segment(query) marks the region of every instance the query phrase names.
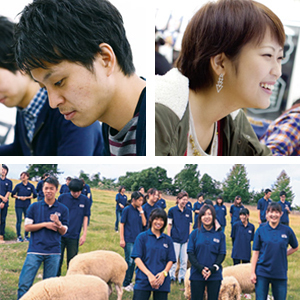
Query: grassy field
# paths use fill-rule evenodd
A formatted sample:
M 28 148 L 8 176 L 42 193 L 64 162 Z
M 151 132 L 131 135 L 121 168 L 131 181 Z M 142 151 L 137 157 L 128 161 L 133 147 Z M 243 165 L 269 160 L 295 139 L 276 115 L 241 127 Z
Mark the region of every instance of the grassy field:
M 92 215 L 88 232 L 86 243 L 80 247 L 79 252 L 85 252 L 102 249 L 116 251 L 124 257 L 124 251 L 119 245 L 119 235 L 114 231 L 115 213 L 115 196 L 116 192 L 92 190 L 94 202 L 92 208 Z M 13 243 L 0 245 L 0 299 L 5 300 L 12 300 L 16 299 L 19 274 L 26 256 L 28 244 L 24 243 Z M 299 264 L 300 258 L 300 250 L 289 257 L 288 286 L 288 300 L 295 300 L 300 299 L 300 286 L 299 282 L 300 274 Z M 6 232 L 8 237 L 16 239 L 15 228 L 16 219 L 14 209 L 14 200 L 10 200 L 10 206 L 8 211 Z M 226 233 L 227 255 L 222 267 L 232 265 L 231 251 L 230 226 L 226 226 Z M 183 287 L 176 284 L 171 286 L 170 300 L 184 300 Z M 297 214 L 292 214 L 290 220 L 291 226 L 296 234 L 300 242 L 300 216 Z M 258 214 L 256 208 L 250 208 L 250 221 L 257 229 L 258 223 Z M 175 198 L 166 196 L 168 209 L 175 205 Z M 123 299 L 132 299 L 132 293 L 124 292 Z M 36 281 L 41 280 L 42 270 L 40 268 Z M 110 296 L 110 300 L 117 300 L 115 292 Z M 65 263 L 61 274 L 65 276 L 66 270 Z M 230 224 L 229 216 L 227 216 L 227 223 Z M 229 204 L 226 211 L 229 212 Z M 15 184 L 19 181 L 14 181 L 14 186 Z M 252 298 L 255 299 L 254 293 Z

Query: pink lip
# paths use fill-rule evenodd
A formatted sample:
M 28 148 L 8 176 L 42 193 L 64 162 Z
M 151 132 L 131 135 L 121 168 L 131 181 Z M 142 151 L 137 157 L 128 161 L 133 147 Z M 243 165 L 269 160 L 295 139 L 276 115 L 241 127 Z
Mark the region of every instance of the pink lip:
M 73 111 L 68 113 L 63 113 L 64 116 L 66 120 L 70 120 L 75 116 L 76 112 L 77 111 Z
M 6 99 L 6 97 L 0 99 L 0 103 L 4 103 Z

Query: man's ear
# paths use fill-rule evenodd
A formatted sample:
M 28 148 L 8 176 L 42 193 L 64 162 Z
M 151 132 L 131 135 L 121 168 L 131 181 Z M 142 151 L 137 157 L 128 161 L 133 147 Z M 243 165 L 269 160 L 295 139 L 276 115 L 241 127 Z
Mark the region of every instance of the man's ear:
M 226 71 L 225 66 L 227 58 L 225 54 L 223 53 L 219 53 L 221 54 L 217 54 L 217 55 L 210 58 L 210 63 L 213 71 L 215 75 L 219 76 L 221 74 L 225 75 Z
M 108 77 L 109 76 L 113 73 L 116 65 L 116 57 L 114 52 L 112 48 L 109 44 L 103 43 L 102 42 L 99 46 L 99 47 L 101 51 L 97 54 L 97 58 L 105 69 L 106 69 Z

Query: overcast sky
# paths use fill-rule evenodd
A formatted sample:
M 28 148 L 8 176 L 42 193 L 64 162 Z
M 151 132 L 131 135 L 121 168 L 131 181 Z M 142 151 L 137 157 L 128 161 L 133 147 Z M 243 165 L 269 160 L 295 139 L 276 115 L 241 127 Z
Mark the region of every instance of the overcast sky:
M 299 165 L 295 164 L 245 164 L 249 180 L 250 178 L 250 189 L 259 190 L 271 187 L 283 169 L 286 171 L 291 180 L 291 185 L 296 196 L 294 202 L 300 206 L 300 178 Z M 103 164 L 87 163 L 85 164 L 58 164 L 58 169 L 63 172 L 59 177 L 60 183 L 64 183 L 66 177 L 69 176 L 75 177 L 79 175 L 80 170 L 82 170 L 90 175 L 100 172 L 102 177 L 111 178 L 117 178 L 120 176 L 125 175 L 127 171 L 139 171 L 151 167 L 156 167 L 158 164 L 142 164 L 133 163 L 129 164 Z M 219 181 L 224 181 L 233 165 L 231 164 L 206 164 L 197 165 L 202 177 L 206 172 L 213 178 Z M 8 164 L 10 169 L 8 178 L 18 179 L 21 172 L 27 169 L 28 164 Z M 159 164 L 160 167 L 161 167 L 167 170 L 167 176 L 172 178 L 183 169 L 184 164 L 175 164 Z

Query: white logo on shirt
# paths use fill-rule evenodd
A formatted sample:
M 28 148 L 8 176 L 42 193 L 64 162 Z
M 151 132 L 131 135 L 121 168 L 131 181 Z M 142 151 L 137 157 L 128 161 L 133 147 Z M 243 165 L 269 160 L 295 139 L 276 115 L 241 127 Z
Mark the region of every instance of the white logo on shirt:
M 29 190 L 31 190 L 31 188 L 29 187 L 26 188 Z
M 168 244 L 163 244 L 163 247 L 168 248 Z
M 58 212 L 53 213 L 59 217 L 62 215 L 60 214 L 62 213 Z
M 252 230 L 249 230 L 248 233 L 252 233 Z
M 84 208 L 85 205 L 83 204 L 79 204 L 79 208 L 80 207 Z
M 189 215 L 187 214 L 184 216 L 189 217 Z
M 281 237 L 283 238 L 287 238 L 287 235 L 286 234 L 282 234 Z
M 220 240 L 216 238 L 214 238 L 213 241 L 217 243 L 220 243 Z
M 5 185 L 8 185 L 8 183 L 5 183 Z

